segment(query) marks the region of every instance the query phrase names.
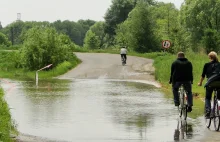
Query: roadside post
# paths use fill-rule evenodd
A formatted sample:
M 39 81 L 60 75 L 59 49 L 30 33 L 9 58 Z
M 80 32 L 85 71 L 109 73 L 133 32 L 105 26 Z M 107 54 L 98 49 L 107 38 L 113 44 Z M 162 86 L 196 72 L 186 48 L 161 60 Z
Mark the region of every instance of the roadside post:
M 162 47 L 164 50 L 164 52 L 170 48 L 171 46 L 171 42 L 169 40 L 165 40 L 163 41 L 162 42 Z
M 43 70 L 52 66 L 52 64 L 50 64 L 36 71 L 35 80 L 36 78 L 36 86 L 38 86 L 38 71 L 39 71 Z

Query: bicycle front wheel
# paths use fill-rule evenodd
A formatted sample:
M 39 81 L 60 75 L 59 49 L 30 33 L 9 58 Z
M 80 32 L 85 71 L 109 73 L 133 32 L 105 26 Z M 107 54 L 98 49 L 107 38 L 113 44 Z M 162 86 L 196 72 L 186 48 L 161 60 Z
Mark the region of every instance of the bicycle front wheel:
M 187 105 L 184 105 L 183 109 L 182 110 L 184 120 L 186 120 L 187 116 Z
M 214 107 L 214 115 L 213 118 L 214 116 L 213 122 L 214 120 L 214 126 L 216 131 L 219 131 L 220 123 L 219 112 L 219 108 L 217 98 L 215 98 L 214 104 L 215 102 Z

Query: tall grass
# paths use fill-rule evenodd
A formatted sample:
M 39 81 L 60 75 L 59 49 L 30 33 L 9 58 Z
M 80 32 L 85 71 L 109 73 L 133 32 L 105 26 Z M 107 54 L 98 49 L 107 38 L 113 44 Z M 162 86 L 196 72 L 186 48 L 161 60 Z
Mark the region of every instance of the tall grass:
M 10 51 L 12 52 L 4 51 L 0 51 L 0 57 L 1 55 L 0 62 L 0 77 L 5 78 L 21 79 L 26 78 L 34 79 L 35 77 L 36 71 L 30 71 L 23 68 L 16 68 L 17 62 L 16 58 L 17 56 L 16 52 Z M 55 67 L 52 66 L 52 69 L 48 69 L 46 70 L 40 71 L 39 76 L 39 78 L 49 78 L 60 75 L 65 73 L 72 68 L 73 68 L 78 65 L 81 61 L 73 54 L 72 58 L 68 61 L 64 61 L 64 62 Z
M 162 83 L 164 87 L 168 87 L 169 85 L 169 81 L 170 75 L 171 65 L 174 60 L 176 60 L 177 56 L 175 55 L 168 54 L 164 54 L 163 56 L 154 57 L 154 65 L 156 69 L 155 73 L 155 77 L 158 81 Z M 197 84 L 199 81 L 200 80 L 204 64 L 209 61 L 207 55 L 201 53 L 187 52 L 186 51 L 185 55 L 188 60 L 191 61 L 191 62 L 193 66 L 193 74 L 194 78 L 193 85 L 193 92 L 197 94 L 204 95 L 204 89 L 203 87 L 199 87 Z M 151 56 L 150 54 L 149 57 Z M 205 81 L 204 82 L 205 84 Z
M 6 102 L 5 101 L 3 95 L 4 94 L 2 89 L 0 87 L 0 141 L 5 142 L 11 142 L 12 140 L 10 138 L 10 132 L 12 131 L 10 131 L 12 127 L 11 118 L 9 111 L 9 109 Z

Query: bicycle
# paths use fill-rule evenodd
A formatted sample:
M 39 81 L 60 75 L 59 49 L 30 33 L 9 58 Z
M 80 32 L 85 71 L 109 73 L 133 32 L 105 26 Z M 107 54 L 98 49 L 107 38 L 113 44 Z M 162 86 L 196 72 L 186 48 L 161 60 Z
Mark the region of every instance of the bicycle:
M 210 128 L 212 119 L 213 119 L 214 123 L 214 127 L 216 131 L 219 131 L 220 125 L 220 118 L 219 111 L 220 107 L 219 109 L 220 105 L 219 107 L 218 102 L 217 94 L 218 96 L 217 90 L 220 88 L 214 88 L 214 93 L 213 102 L 211 108 L 210 117 L 205 116 L 205 121 L 207 129 L 208 128 Z M 206 106 L 204 109 L 204 113 L 206 114 Z
M 179 117 L 182 117 L 182 114 L 185 121 L 187 117 L 188 100 L 187 95 L 187 91 L 185 89 L 183 84 L 180 85 L 182 86 L 180 86 L 178 91 L 179 99 L 180 105 L 179 103 L 178 109 L 179 113 Z
M 123 55 L 122 57 L 122 65 L 124 66 L 126 63 L 125 57 Z

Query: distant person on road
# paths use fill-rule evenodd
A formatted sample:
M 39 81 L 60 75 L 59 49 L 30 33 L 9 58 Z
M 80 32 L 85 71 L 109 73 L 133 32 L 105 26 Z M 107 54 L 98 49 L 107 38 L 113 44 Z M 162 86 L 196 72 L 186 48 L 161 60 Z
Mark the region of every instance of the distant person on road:
M 192 111 L 193 101 L 192 92 L 193 74 L 193 67 L 191 62 L 186 58 L 185 59 L 185 54 L 182 52 L 178 52 L 177 57 L 177 59 L 172 63 L 171 68 L 171 72 L 170 79 L 169 83 L 171 84 L 172 82 L 172 89 L 174 97 L 174 100 L 175 106 L 179 106 L 180 102 L 179 101 L 178 90 L 181 85 L 182 84 L 183 84 L 185 89 L 187 92 L 188 102 L 188 106 L 187 111 L 190 112 Z
M 126 64 L 127 56 L 126 57 L 127 51 L 127 50 L 125 46 L 123 46 L 120 51 L 121 56 L 121 60 L 122 60 L 124 56 L 125 60 L 125 64 Z
M 210 61 L 204 64 L 203 70 L 200 81 L 199 80 L 198 86 L 202 86 L 202 83 L 206 76 L 207 80 L 208 79 L 212 76 L 213 70 L 214 72 L 215 66 L 218 62 L 219 63 L 217 55 L 217 53 L 213 51 L 211 51 L 208 55 L 208 56 L 210 60 Z M 205 116 L 208 117 L 210 116 L 211 108 L 211 102 L 212 94 L 214 89 L 208 86 L 206 88 L 205 100 L 205 104 L 206 112 Z

